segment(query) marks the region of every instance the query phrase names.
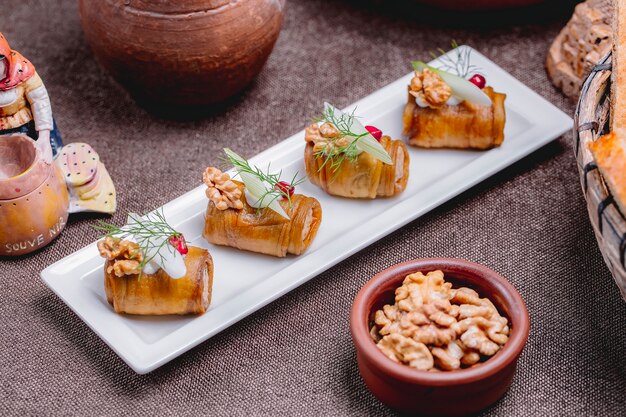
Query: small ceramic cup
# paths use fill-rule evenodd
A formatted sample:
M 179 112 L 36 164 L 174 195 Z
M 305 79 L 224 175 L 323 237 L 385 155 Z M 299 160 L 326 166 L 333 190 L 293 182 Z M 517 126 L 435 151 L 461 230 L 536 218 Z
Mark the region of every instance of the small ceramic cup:
M 32 139 L 24 135 L 14 135 L 0 136 L 0 256 L 15 256 L 30 253 L 46 245 L 59 235 L 67 222 L 69 198 L 67 188 L 61 172 L 54 164 L 46 163 L 43 159 L 40 151 Z
M 493 270 L 471 262 L 453 259 L 418 259 L 394 266 L 381 272 L 371 279 L 359 292 L 352 307 L 350 321 L 351 332 L 356 351 L 359 370 L 366 385 L 378 399 L 392 408 L 406 412 L 431 416 L 458 416 L 476 413 L 494 403 L 504 395 L 512 383 L 518 359 L 528 338 L 529 330 L 528 312 L 520 295 L 509 282 Z M 446 281 L 452 282 L 453 287 L 467 286 L 477 291 L 481 297 L 487 297 L 494 303 L 500 313 L 509 319 L 511 330 L 510 338 L 500 351 L 482 363 L 466 369 L 451 371 L 435 372 L 421 371 L 393 361 L 382 353 L 371 338 L 370 331 L 374 314 L 386 304 L 393 304 L 395 291 L 407 275 L 420 271 L 425 273 L 439 269 L 444 272 Z

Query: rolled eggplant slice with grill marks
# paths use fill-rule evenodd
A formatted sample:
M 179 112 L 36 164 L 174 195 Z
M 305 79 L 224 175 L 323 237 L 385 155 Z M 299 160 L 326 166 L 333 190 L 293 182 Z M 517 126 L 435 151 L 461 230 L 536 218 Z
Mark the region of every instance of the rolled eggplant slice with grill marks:
M 353 198 L 366 198 L 373 199 L 379 197 L 391 197 L 404 191 L 408 182 L 409 172 L 409 155 L 405 144 L 399 140 L 394 140 L 387 136 L 383 136 L 379 141 L 394 162 L 390 165 L 382 162 L 366 152 L 360 153 L 355 161 L 344 159 L 339 166 L 334 166 L 330 163 L 325 163 L 325 159 L 321 155 L 316 155 L 314 142 L 309 141 L 306 146 L 304 158 L 307 175 L 310 181 L 331 195 Z
M 102 256 L 106 258 L 105 267 L 105 292 L 109 303 L 117 313 L 140 315 L 176 315 L 199 314 L 205 313 L 211 302 L 214 267 L 212 258 L 208 251 L 199 247 L 190 246 L 184 260 L 187 273 L 181 278 L 174 279 L 161 269 L 154 273 L 141 273 L 138 269 L 138 262 L 134 258 L 132 249 L 128 251 L 112 249 L 111 245 L 128 245 L 132 247 L 134 243 L 112 238 L 106 238 L 97 244 Z
M 506 94 L 496 93 L 493 88 L 486 86 L 483 91 L 492 101 L 491 106 L 479 105 L 465 101 L 455 105 L 445 105 L 439 108 L 421 107 L 417 105 L 415 97 L 409 93 L 403 117 L 404 134 L 408 136 L 410 145 L 426 148 L 454 148 L 483 150 L 499 146 L 503 143 L 506 118 L 504 103 L 506 98 Z

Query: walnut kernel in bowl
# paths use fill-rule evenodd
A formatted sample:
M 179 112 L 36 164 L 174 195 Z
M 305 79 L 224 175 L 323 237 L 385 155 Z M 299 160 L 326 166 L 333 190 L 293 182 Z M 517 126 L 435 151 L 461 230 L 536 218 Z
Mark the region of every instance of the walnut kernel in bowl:
M 418 272 L 406 276 L 401 286 L 395 290 L 395 304 L 385 306 L 376 312 L 370 334 L 381 351 L 392 360 L 420 370 L 437 371 L 447 371 L 470 367 L 495 355 L 508 340 L 510 331 L 508 319 L 500 315 L 493 303 L 487 298 L 481 298 L 477 292 L 467 287 L 453 288 L 451 283 L 445 281 L 443 271 L 437 270 L 425 274 Z

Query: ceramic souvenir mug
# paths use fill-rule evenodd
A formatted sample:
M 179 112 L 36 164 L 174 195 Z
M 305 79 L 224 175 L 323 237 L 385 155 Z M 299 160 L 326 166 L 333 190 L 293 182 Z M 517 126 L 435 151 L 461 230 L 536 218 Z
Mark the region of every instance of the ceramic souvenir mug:
M 40 150 L 32 139 L 24 135 L 14 135 L 0 136 L 0 256 L 15 256 L 27 254 L 43 247 L 56 238 L 64 228 L 67 221 L 69 198 L 63 175 L 57 165 L 45 161 Z

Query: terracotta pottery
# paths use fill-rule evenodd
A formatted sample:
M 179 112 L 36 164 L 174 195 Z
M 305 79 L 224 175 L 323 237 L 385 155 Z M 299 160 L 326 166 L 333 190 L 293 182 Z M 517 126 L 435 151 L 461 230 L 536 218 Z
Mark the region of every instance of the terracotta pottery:
M 80 0 L 80 15 L 86 37 L 100 63 L 139 100 L 152 106 L 159 105 L 196 106 L 217 103 L 241 91 L 260 71 L 272 51 L 282 25 L 284 0 Z
M 8 136 L 0 136 L 0 256 L 15 256 L 29 253 L 46 245 L 59 235 L 67 222 L 69 198 L 67 188 L 61 172 L 55 165 L 44 162 L 40 151 L 33 140 L 24 135 L 12 135 Z
M 458 416 L 476 413 L 494 403 L 505 394 L 511 384 L 519 357 L 527 340 L 529 332 L 529 318 L 524 302 L 519 294 L 508 281 L 492 270 L 471 262 L 452 259 L 419 259 L 397 265 L 383 271 L 370 280 L 359 292 L 352 307 L 350 321 L 351 333 L 356 349 L 359 370 L 363 379 L 370 390 L 379 400 L 391 407 L 402 411 L 424 415 L 441 416 Z M 453 287 L 466 286 L 474 289 L 483 297 L 488 297 L 496 306 L 501 314 L 508 318 L 511 326 L 511 337 L 498 353 L 481 364 L 463 370 L 436 372 L 420 371 L 389 359 L 376 346 L 369 333 L 374 313 L 386 304 L 393 304 L 395 291 L 407 275 L 419 271 L 426 273 L 435 270 L 443 270 L 447 281 L 452 282 Z

